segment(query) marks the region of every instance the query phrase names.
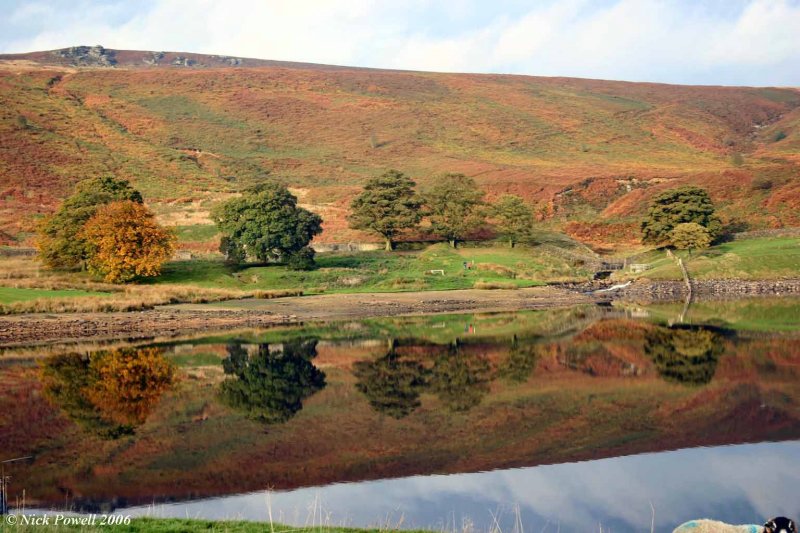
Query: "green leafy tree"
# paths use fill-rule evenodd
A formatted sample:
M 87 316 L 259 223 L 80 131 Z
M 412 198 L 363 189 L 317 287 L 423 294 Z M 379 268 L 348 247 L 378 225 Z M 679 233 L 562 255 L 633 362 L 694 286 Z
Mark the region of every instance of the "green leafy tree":
M 670 235 L 670 241 L 675 248 L 689 251 L 708 248 L 711 244 L 712 240 L 710 233 L 706 228 L 696 223 L 682 223 L 675 226 Z
M 708 194 L 704 189 L 693 186 L 685 186 L 663 192 L 654 198 L 641 225 L 644 243 L 661 245 L 666 244 L 671 244 L 671 233 L 678 224 L 687 223 L 695 223 L 707 229 L 712 240 L 721 232 L 722 225 Z
M 533 213 L 531 209 L 524 201 L 521 197 L 514 195 L 502 195 L 492 207 L 491 211 L 492 215 L 496 220 L 497 230 L 509 243 L 512 248 L 519 242 L 528 238 L 531 236 L 534 219 Z
M 313 365 L 311 361 L 317 354 L 317 341 L 314 339 L 285 343 L 281 351 L 271 350 L 269 344 L 261 344 L 254 355 L 250 356 L 244 346 L 237 344 L 228 345 L 229 356 L 223 361 L 224 372 L 231 376 L 220 384 L 220 396 L 224 403 L 245 413 L 247 417 L 265 423 L 277 423 L 286 422 L 302 409 L 303 400 L 325 387 L 325 374 Z
M 356 388 L 366 396 L 371 406 L 377 411 L 397 419 L 407 416 L 420 406 L 420 394 L 425 385 L 426 372 L 422 364 L 418 361 L 402 359 L 392 348 L 386 355 L 376 360 L 362 361 L 354 363 L 354 375 L 358 380 Z
M 394 170 L 390 170 L 383 175 L 370 179 L 366 184 L 362 193 L 351 202 L 350 228 L 367 231 L 380 235 L 385 241 L 386 250 L 393 250 L 395 238 L 403 231 L 416 227 L 422 219 L 422 200 L 414 191 L 415 183 L 401 172 Z
M 462 174 L 448 174 L 438 179 L 434 186 L 429 189 L 425 196 L 425 200 L 433 232 L 447 239 L 453 248 L 484 223 L 485 217 L 483 210 L 483 198 L 484 194 L 477 186 L 473 179 Z
M 67 198 L 55 213 L 43 220 L 38 229 L 37 245 L 41 260 L 49 267 L 59 269 L 78 269 L 83 268 L 91 252 L 86 239 L 82 234 L 85 223 L 94 216 L 100 206 L 116 201 L 129 201 L 142 204 L 143 200 L 139 192 L 130 186 L 129 181 L 108 177 L 87 179 L 78 183 L 74 194 Z
M 247 258 L 244 249 L 239 243 L 239 242 L 227 236 L 221 236 L 219 250 L 224 255 L 226 263 L 230 265 L 238 265 L 245 262 Z
M 290 265 L 308 264 L 308 252 L 303 250 L 307 248 L 313 237 L 322 231 L 322 219 L 317 215 L 298 206 L 296 197 L 290 193 L 286 187 L 275 183 L 264 183 L 245 191 L 241 197 L 229 200 L 214 210 L 213 217 L 223 236 L 223 251 L 229 259 L 237 259 L 243 257 L 253 257 L 262 262 L 273 260 L 288 261 Z M 292 256 L 299 253 L 305 254 L 304 260 L 297 263 L 290 263 Z M 313 265 L 313 254 L 310 259 Z

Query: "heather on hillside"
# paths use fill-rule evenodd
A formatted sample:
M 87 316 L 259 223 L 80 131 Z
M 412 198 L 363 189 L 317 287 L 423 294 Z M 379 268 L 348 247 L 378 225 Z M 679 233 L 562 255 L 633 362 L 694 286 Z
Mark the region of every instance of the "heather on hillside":
M 107 175 L 109 167 L 143 193 L 163 223 L 209 224 L 209 211 L 229 195 L 262 181 L 266 170 L 282 177 L 305 207 L 325 217 L 325 233 L 317 238 L 336 243 L 376 239 L 365 232 L 348 228 L 349 205 L 377 169 L 400 168 L 417 179 L 420 191 L 429 188 L 443 172 L 457 172 L 474 178 L 490 199 L 506 193 L 522 196 L 542 219 L 594 244 L 620 246 L 639 242 L 637 221 L 653 197 L 679 185 L 704 186 L 715 200 L 721 218 L 760 227 L 800 225 L 800 185 L 797 180 L 798 118 L 800 95 L 792 89 L 676 86 L 562 78 L 382 71 L 257 63 L 248 68 L 232 68 L 219 61 L 192 56 L 203 68 L 148 66 L 132 52 L 118 52 L 126 68 L 66 68 L 0 64 L 0 103 L 6 111 L 0 119 L 4 150 L 0 151 L 0 181 L 4 182 L 0 229 L 13 242 L 25 242 L 38 217 L 54 212 L 62 199 L 69 195 L 76 176 L 97 177 Z M 43 53 L 30 59 L 47 63 L 55 58 Z M 733 163 L 733 154 L 744 154 L 740 167 Z M 371 134 L 380 140 L 370 147 Z

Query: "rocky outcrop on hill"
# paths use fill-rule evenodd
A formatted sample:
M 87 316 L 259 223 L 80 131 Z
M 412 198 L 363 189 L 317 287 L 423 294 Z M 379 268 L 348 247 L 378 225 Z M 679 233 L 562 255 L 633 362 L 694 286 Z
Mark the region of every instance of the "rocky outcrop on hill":
M 93 46 L 78 46 L 52 51 L 55 56 L 68 60 L 72 65 L 79 66 L 97 66 L 108 67 L 113 66 L 117 63 L 114 50 L 106 50 L 103 46 L 97 45 Z

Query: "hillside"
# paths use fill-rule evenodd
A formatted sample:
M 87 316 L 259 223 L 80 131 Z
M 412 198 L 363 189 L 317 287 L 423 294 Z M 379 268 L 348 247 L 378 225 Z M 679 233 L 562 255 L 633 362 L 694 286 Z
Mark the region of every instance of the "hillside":
M 284 179 L 304 204 L 321 213 L 326 222 L 322 242 L 342 242 L 365 237 L 346 229 L 347 204 L 366 178 L 394 167 L 411 174 L 423 187 L 443 172 L 462 172 L 475 177 L 492 197 L 508 191 L 530 199 L 542 219 L 601 249 L 636 241 L 637 218 L 653 193 L 685 182 L 708 187 L 726 220 L 751 228 L 800 225 L 800 92 L 793 89 L 685 86 L 526 76 L 427 73 L 324 66 L 180 53 L 121 51 L 85 47 L 0 57 L 0 241 L 25 240 L 38 217 L 53 210 L 78 179 L 111 173 L 130 179 L 143 193 L 165 223 L 208 236 L 198 225 L 209 224 L 208 211 L 214 203 L 269 174 Z

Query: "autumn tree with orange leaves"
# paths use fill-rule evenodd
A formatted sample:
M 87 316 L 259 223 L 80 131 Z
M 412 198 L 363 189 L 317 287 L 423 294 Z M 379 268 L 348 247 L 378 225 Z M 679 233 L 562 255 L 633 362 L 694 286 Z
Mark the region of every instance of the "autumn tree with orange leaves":
M 119 201 L 110 203 L 100 208 L 84 227 L 83 235 L 90 250 L 88 264 L 90 271 L 104 278 L 106 282 L 119 283 L 129 281 L 137 277 L 159 276 L 162 265 L 173 255 L 176 239 L 174 233 L 160 226 L 155 220 L 154 214 L 142 204 L 130 201 Z

